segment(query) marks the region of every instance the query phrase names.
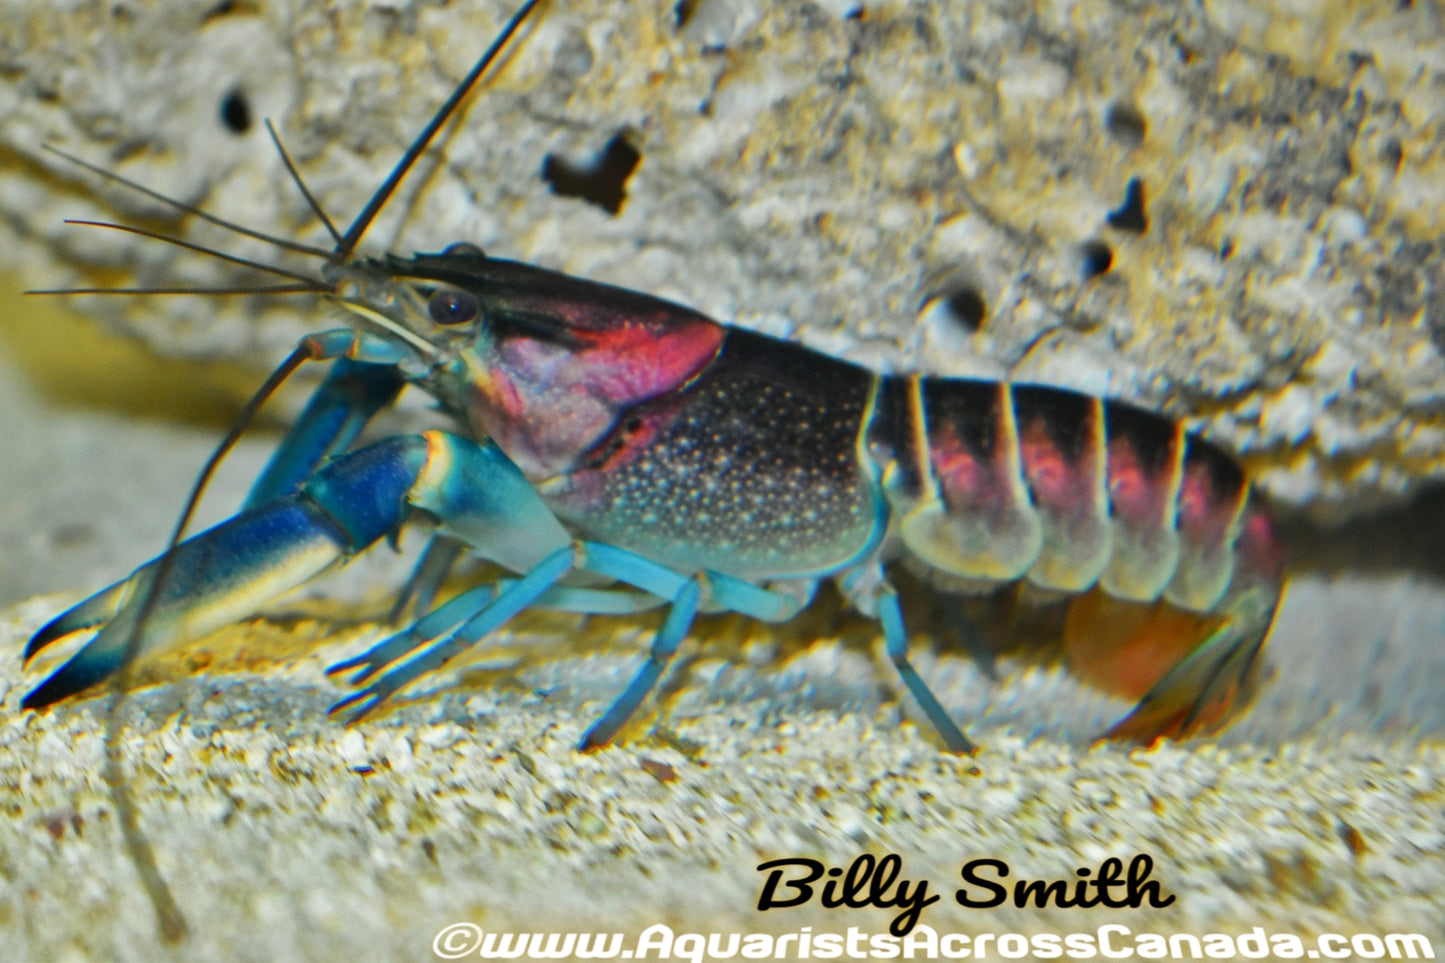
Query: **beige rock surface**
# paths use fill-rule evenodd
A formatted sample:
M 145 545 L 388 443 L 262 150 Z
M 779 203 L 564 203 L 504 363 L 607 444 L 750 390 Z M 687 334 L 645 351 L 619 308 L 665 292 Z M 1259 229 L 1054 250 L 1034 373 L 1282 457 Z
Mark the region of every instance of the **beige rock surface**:
M 690 4 L 552 3 L 456 131 L 432 175 L 371 234 L 374 246 L 426 251 L 463 238 L 495 251 L 678 298 L 719 316 L 880 366 L 1041 379 L 1134 398 L 1207 422 L 1215 436 L 1248 456 L 1278 499 L 1352 511 L 1445 474 L 1445 367 L 1437 263 L 1443 197 L 1439 12 L 1430 4 L 1216 2 L 1195 6 L 1114 3 L 755 4 L 710 0 Z M 39 149 L 50 142 L 222 214 L 287 235 L 321 238 L 259 125 L 274 117 L 324 206 L 344 221 L 497 26 L 506 5 L 127 2 L 64 8 L 11 2 L 0 20 L 3 257 L 38 284 L 208 282 L 222 269 L 156 245 L 60 224 L 63 216 L 136 217 L 252 255 L 265 250 L 171 218 L 148 201 L 108 188 Z M 275 299 L 84 301 L 168 353 L 271 358 L 319 316 Z M 619 134 L 641 155 L 619 215 L 551 192 L 541 174 L 548 157 L 583 165 Z M 984 317 L 977 333 L 924 304 L 961 290 Z M 1143 219 L 1124 208 L 1130 181 L 1142 185 Z

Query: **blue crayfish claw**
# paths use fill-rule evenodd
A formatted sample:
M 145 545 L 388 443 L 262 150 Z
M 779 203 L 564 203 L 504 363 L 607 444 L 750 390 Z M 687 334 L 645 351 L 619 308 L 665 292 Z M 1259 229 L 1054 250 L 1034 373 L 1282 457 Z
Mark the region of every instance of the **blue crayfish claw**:
M 428 462 L 429 447 L 425 436 L 406 436 L 383 441 L 328 463 L 293 493 L 251 509 L 178 545 L 142 625 L 138 625 L 138 610 L 149 594 L 159 560 L 151 562 L 132 575 L 75 606 L 42 628 L 27 645 L 26 660 L 55 641 L 80 630 L 100 626 L 99 633 L 23 700 L 25 708 L 42 708 L 102 681 L 118 670 L 131 648 L 135 657 L 163 651 L 209 634 L 253 613 L 259 606 L 365 548 L 398 526 L 409 509 L 405 497 Z

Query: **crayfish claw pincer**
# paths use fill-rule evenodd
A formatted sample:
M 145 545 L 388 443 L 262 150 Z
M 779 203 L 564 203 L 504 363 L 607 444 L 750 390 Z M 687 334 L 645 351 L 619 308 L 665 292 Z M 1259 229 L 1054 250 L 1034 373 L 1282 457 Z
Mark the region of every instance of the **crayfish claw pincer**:
M 328 709 L 328 717 L 341 717 L 344 725 L 355 725 L 371 713 L 379 704 L 385 700 L 386 696 L 369 688 L 354 693 L 338 701 Z

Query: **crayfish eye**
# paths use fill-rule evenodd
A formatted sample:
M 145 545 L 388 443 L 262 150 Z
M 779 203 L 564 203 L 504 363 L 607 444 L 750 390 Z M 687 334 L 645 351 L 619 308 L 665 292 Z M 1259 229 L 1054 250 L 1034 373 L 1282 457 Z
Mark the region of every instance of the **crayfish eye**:
M 450 290 L 440 290 L 431 297 L 428 304 L 429 314 L 433 321 L 440 325 L 454 325 L 466 323 L 476 317 L 478 310 L 478 302 L 474 296 L 464 291 Z
M 474 244 L 467 242 L 459 242 L 450 245 L 444 249 L 443 255 L 455 257 L 461 256 L 480 257 L 485 257 L 485 253 L 482 248 Z

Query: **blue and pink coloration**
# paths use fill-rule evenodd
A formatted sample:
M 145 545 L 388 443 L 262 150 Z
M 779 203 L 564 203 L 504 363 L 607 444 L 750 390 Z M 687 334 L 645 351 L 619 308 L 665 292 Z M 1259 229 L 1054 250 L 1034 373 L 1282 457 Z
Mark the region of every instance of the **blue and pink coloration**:
M 716 323 L 692 310 L 645 295 L 486 255 L 469 244 L 407 259 L 352 257 L 355 242 L 382 200 L 376 200 L 328 258 L 314 287 L 352 310 L 356 326 L 307 338 L 310 355 L 332 360 L 331 373 L 236 517 L 175 547 L 156 590 L 160 559 L 61 615 L 33 636 L 25 658 L 73 632 L 100 628 L 94 638 L 26 698 L 26 707 L 41 708 L 114 675 L 129 652 L 154 653 L 203 637 L 419 519 L 438 531 L 407 593 L 418 599 L 419 621 L 342 666 L 364 687 L 337 706 L 356 719 L 531 606 L 616 614 L 666 606 L 668 613 L 632 683 L 582 739 L 583 749 L 609 743 L 659 679 L 700 611 L 733 611 L 768 621 L 786 620 L 806 605 L 819 581 L 831 577 L 859 610 L 878 619 L 899 676 L 952 752 L 974 748 L 908 661 L 908 636 L 886 566 L 901 561 L 944 590 L 985 591 L 1023 581 L 1048 594 L 1079 597 L 1065 645 L 1085 676 L 1140 698 L 1139 706 L 1109 734 L 1140 739 L 1186 734 L 1223 716 L 1255 665 L 1281 596 L 1282 565 L 1269 522 L 1238 466 L 1220 450 L 1161 417 L 1127 404 L 1040 385 L 884 375 L 782 341 Z M 361 427 L 408 383 L 428 391 L 455 421 L 454 431 L 388 438 L 353 451 Z M 431 606 L 439 585 L 461 552 L 494 562 L 514 575 Z M 1134 614 L 1117 638 L 1099 640 L 1104 610 L 1124 605 Z M 427 130 L 434 131 L 486 65 L 485 58 Z M 376 196 L 384 200 L 410 159 Z

